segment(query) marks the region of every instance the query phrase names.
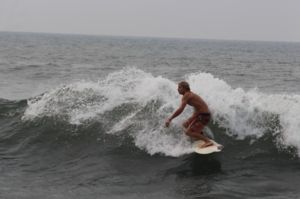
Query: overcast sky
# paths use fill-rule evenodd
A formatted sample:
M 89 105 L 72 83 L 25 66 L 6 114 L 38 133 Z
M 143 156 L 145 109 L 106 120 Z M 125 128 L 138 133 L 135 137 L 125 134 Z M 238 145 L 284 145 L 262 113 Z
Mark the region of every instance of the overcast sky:
M 300 0 L 0 0 L 0 31 L 15 31 L 38 32 L 88 34 L 105 35 L 114 35 L 137 36 L 194 38 L 213 39 L 251 40 L 284 41 L 300 41 Z

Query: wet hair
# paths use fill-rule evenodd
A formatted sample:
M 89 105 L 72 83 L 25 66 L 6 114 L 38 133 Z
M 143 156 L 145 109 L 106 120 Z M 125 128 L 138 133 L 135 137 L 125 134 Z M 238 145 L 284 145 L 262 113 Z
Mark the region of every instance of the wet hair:
M 181 81 L 181 83 L 180 81 L 178 85 L 184 88 L 185 90 L 190 91 L 190 87 L 188 82 L 184 81 Z

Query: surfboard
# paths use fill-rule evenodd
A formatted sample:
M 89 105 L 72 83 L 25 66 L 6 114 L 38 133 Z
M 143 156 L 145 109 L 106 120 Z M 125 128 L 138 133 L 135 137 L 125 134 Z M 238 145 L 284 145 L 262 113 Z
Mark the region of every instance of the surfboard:
M 194 152 L 198 153 L 199 154 L 208 154 L 216 152 L 221 152 L 224 147 L 220 144 L 219 144 L 213 140 L 211 138 L 210 140 L 213 144 L 213 145 L 205 147 L 206 148 L 201 148 L 201 147 L 205 142 L 203 140 L 199 140 L 194 142 L 192 147 L 193 147 Z

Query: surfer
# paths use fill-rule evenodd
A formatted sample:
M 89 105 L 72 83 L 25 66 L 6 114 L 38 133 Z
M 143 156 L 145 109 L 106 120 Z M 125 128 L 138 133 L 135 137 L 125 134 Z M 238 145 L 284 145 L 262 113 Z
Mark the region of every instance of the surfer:
M 167 119 L 164 126 L 168 127 L 173 119 L 182 113 L 185 108 L 187 104 L 193 107 L 194 108 L 194 112 L 192 116 L 183 123 L 184 130 L 186 134 L 187 135 L 194 139 L 199 140 L 199 139 L 204 141 L 206 143 L 200 148 L 203 148 L 209 146 L 213 144 L 203 133 L 203 131 L 204 127 L 208 124 L 211 118 L 211 115 L 208 107 L 204 100 L 198 95 L 192 92 L 189 85 L 186 81 L 183 81 L 178 84 L 178 94 L 183 95 L 180 107 L 172 114 L 172 116 Z

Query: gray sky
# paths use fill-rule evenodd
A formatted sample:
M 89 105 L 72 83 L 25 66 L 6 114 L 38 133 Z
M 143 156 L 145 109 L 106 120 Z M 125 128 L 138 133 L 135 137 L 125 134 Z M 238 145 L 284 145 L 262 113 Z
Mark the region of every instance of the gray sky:
M 100 35 L 152 36 L 153 37 L 172 37 L 216 39 L 251 40 L 294 41 L 300 41 L 300 0 L 0 0 L 0 31 L 14 31 L 37 32 L 93 34 Z

